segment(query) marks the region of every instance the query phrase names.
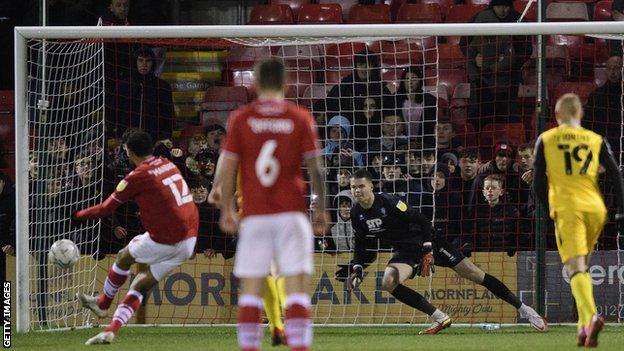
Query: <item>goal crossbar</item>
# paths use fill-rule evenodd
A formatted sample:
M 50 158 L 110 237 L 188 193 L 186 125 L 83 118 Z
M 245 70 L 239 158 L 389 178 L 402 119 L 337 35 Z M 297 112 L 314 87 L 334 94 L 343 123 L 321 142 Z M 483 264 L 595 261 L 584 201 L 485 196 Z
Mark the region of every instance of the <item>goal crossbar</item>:
M 377 24 L 355 25 L 258 25 L 236 26 L 106 26 L 54 27 L 15 27 L 15 34 L 25 38 L 52 39 L 109 38 L 211 38 L 262 37 L 310 37 L 312 32 L 314 37 L 384 37 L 393 36 L 398 37 L 419 35 L 428 36 L 432 35 L 439 36 L 478 35 L 482 36 L 505 35 L 541 35 L 564 34 L 624 34 L 624 22 L 558 22 L 536 23 L 473 23 L 417 24 Z

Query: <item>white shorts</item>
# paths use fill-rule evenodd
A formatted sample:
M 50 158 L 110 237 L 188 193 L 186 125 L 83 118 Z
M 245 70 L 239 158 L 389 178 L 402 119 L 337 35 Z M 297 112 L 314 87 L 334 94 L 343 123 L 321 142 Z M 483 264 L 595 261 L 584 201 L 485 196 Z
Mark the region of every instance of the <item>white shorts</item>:
M 248 216 L 243 219 L 240 226 L 234 269 L 234 274 L 240 278 L 260 278 L 270 275 L 272 263 L 276 264 L 277 272 L 280 276 L 290 276 L 304 273 L 312 275 L 313 271 L 313 236 L 311 224 L 306 216 L 300 212 L 286 212 L 277 214 Z
M 168 272 L 181 265 L 191 257 L 194 251 L 196 241 L 196 237 L 191 237 L 172 245 L 158 243 L 152 240 L 148 232 L 133 238 L 128 245 L 129 252 L 136 262 L 149 265 L 151 272 L 155 279 L 159 281 L 166 276 Z

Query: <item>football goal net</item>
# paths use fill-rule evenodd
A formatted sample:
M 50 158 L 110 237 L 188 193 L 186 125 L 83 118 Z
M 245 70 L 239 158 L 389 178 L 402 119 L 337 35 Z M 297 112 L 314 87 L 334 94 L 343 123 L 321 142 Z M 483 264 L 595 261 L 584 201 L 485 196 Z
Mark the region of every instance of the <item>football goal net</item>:
M 540 214 L 531 189 L 534 139 L 538 130 L 553 127 L 553 102 L 566 92 L 577 92 L 585 106 L 585 126 L 605 136 L 617 152 L 622 152 L 622 40 L 624 23 L 539 23 L 261 26 L 103 27 L 16 27 L 16 67 L 17 299 L 18 331 L 71 328 L 107 323 L 80 309 L 75 292 L 98 293 L 116 252 L 143 231 L 137 205 L 126 203 L 109 218 L 75 227 L 70 220 L 73 211 L 101 202 L 132 169 L 119 141 L 126 130 L 136 128 L 148 131 L 156 142 L 155 154 L 172 159 L 183 172 L 201 214 L 196 256 L 161 281 L 146 297 L 132 324 L 235 324 L 238 283 L 232 272 L 236 240 L 219 232 L 218 211 L 206 202 L 230 112 L 255 98 L 254 64 L 264 57 L 281 57 L 287 70 L 285 98 L 312 111 L 323 149 L 327 199 L 310 194 L 309 205 L 325 200 L 332 214 L 332 225 L 324 237 L 315 237 L 315 271 L 310 289 L 315 324 L 426 324 L 427 316 L 399 302 L 381 288 L 384 269 L 393 252 L 380 242 L 368 248 L 378 254 L 367 270 L 362 285 L 350 292 L 334 273 L 352 259 L 353 238 L 349 176 L 358 168 L 367 168 L 373 176 L 375 190 L 395 194 L 433 220 L 435 233 L 454 245 L 480 268 L 504 282 L 524 303 L 542 309 L 549 322 L 572 322 L 575 318 L 569 280 L 558 258 L 552 224 L 537 225 Z M 431 279 L 417 278 L 406 282 L 459 323 L 525 323 L 516 310 L 483 287 L 458 276 L 452 269 L 438 268 Z M 599 311 L 610 321 L 619 322 L 624 318 L 624 277 L 622 240 L 611 220 L 600 238 L 590 266 Z M 78 246 L 82 258 L 70 268 L 59 268 L 46 259 L 51 244 L 60 239 L 70 239 Z M 610 182 L 601 181 L 612 219 L 617 207 Z

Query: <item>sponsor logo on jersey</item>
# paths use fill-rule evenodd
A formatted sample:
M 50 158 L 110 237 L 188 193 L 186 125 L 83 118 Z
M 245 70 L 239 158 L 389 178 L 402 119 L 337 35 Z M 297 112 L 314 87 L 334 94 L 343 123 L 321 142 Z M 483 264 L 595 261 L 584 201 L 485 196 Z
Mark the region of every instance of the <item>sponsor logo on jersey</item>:
M 118 184 L 116 188 L 116 191 L 119 192 L 123 192 L 126 188 L 128 184 L 126 180 L 121 180 Z
M 402 201 L 398 201 L 397 206 L 396 204 L 397 209 L 398 209 L 402 212 L 404 212 L 408 210 L 407 204 Z
M 369 232 L 374 233 L 385 231 L 385 229 L 381 228 L 383 223 L 382 219 L 376 218 L 375 219 L 371 219 L 366 221 L 366 223 L 368 227 Z

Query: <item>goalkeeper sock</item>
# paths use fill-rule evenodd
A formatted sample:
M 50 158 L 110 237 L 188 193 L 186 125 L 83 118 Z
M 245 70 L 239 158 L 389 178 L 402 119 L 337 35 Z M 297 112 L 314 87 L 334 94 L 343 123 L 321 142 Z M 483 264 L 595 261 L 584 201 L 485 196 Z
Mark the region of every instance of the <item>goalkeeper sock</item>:
M 292 351 L 308 351 L 312 342 L 312 325 L 310 315 L 310 305 L 311 307 L 310 297 L 304 293 L 289 294 L 286 301 L 286 327 L 285 332 L 288 345 Z
M 97 304 L 100 309 L 106 310 L 110 307 L 111 303 L 119 289 L 125 282 L 129 272 L 128 270 L 124 270 L 118 267 L 115 262 L 111 267 L 108 272 L 108 274 L 103 286 L 103 290 L 98 297 Z
M 285 287 L 285 278 L 283 277 L 277 277 L 276 280 L 278 298 L 279 298 L 280 307 L 282 315 L 286 314 L 285 313 L 286 303 L 287 297 Z
M 278 293 L 278 289 L 276 277 L 270 276 L 266 277 L 266 284 L 267 288 L 263 297 L 263 301 L 264 307 L 268 320 L 271 331 L 275 328 L 282 330 L 284 329 L 284 327 L 281 315 L 281 308 Z
M 107 332 L 112 332 L 117 335 L 118 330 L 124 325 L 126 325 L 135 312 L 139 309 L 143 298 L 143 295 L 139 292 L 135 290 L 129 290 L 125 297 L 118 306 L 113 316 L 111 323 L 105 330 Z
M 260 349 L 262 334 L 261 316 L 262 304 L 262 300 L 257 296 L 247 294 L 240 296 L 238 303 L 239 308 L 238 313 L 238 323 L 237 327 L 238 331 L 238 342 L 242 351 L 255 351 Z
M 481 284 L 483 286 L 493 293 L 495 296 L 512 305 L 518 310 L 522 305 L 522 303 L 516 295 L 512 293 L 506 285 L 494 276 L 485 273 L 484 279 Z
M 577 272 L 572 275 L 570 282 L 572 293 L 576 301 L 576 304 L 579 317 L 579 324 L 586 327 L 590 325 L 591 319 L 596 312 L 596 308 L 593 293 L 593 288 L 590 275 L 586 272 Z
M 430 316 L 436 311 L 436 308 L 430 303 L 419 293 L 401 284 L 399 284 L 391 293 L 396 299 L 411 307 L 416 309 Z

